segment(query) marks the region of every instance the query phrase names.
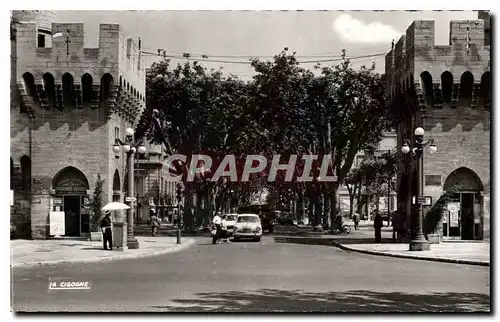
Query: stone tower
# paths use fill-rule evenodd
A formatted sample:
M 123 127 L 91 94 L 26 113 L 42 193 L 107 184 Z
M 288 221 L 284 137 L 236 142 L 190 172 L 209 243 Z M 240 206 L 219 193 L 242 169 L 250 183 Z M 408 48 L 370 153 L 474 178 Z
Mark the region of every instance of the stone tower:
M 97 48 L 84 48 L 84 23 L 59 23 L 55 14 L 49 11 L 13 11 L 12 16 L 11 38 L 12 54 L 12 94 L 10 115 L 11 131 L 11 185 L 14 192 L 14 203 L 12 220 L 17 226 L 27 226 L 31 238 L 47 238 L 49 234 L 49 212 L 62 211 L 70 214 L 66 219 L 66 236 L 79 236 L 88 234 L 89 222 L 86 205 L 93 191 L 98 173 L 105 180 L 103 202 L 123 199 L 126 157 L 122 151 L 117 157 L 112 149 L 116 139 L 124 140 L 126 127 L 134 128 L 145 106 L 145 71 L 137 42 L 123 34 L 118 24 L 100 24 L 99 29 L 99 44 Z
M 459 205 L 459 212 L 450 213 L 446 210 L 438 235 L 453 239 L 489 239 L 490 213 L 490 111 L 491 104 L 490 43 L 491 35 L 489 13 L 480 11 L 478 20 L 458 21 L 451 21 L 449 42 L 448 46 L 436 46 L 434 42 L 434 21 L 415 21 L 386 56 L 386 83 L 388 108 L 397 120 L 398 152 L 406 139 L 413 141 L 413 130 L 419 126 L 425 128 L 425 139 L 433 139 L 439 151 L 434 155 L 424 151 L 423 170 L 423 178 L 417 178 L 415 159 L 400 154 L 398 185 L 399 209 L 408 214 L 414 214 L 415 210 L 411 203 L 412 196 L 416 195 L 417 179 L 424 184 L 424 195 L 433 197 L 433 203 L 448 189 L 455 185 L 461 192 L 454 197 L 454 202 Z

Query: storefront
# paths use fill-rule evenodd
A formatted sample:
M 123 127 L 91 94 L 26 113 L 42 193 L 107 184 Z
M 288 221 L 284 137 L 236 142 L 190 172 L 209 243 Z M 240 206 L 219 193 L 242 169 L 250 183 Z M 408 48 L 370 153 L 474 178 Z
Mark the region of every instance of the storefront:
M 483 240 L 483 186 L 478 176 L 471 170 L 467 168 L 459 168 L 451 173 L 446 180 L 444 186 L 445 191 L 453 187 L 457 188 L 459 192 L 453 195 L 447 205 L 443 218 L 442 230 L 444 239 L 475 240 Z
M 54 193 L 51 198 L 51 211 L 56 212 L 64 212 L 64 220 L 65 236 L 79 236 L 90 232 L 88 207 L 89 205 L 89 198 L 88 193 L 89 185 L 87 180 L 83 173 L 77 169 L 72 167 L 67 167 L 61 171 L 54 179 L 53 188 Z

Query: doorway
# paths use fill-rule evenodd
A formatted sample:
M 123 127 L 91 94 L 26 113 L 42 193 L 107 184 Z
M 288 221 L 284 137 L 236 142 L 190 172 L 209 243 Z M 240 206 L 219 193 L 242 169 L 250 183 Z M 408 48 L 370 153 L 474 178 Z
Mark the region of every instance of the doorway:
M 65 236 L 80 236 L 80 222 L 81 196 L 64 196 L 64 201 L 65 223 Z
M 461 226 L 462 227 L 461 238 L 463 240 L 475 240 L 474 231 L 474 194 L 470 193 L 461 193 Z

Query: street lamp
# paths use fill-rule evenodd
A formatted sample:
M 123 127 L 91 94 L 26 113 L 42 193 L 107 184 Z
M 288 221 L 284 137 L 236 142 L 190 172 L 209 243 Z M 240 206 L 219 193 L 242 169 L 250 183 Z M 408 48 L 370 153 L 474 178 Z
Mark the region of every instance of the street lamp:
M 146 147 L 141 143 L 137 144 L 134 140 L 134 130 L 131 128 L 127 128 L 125 132 L 125 141 L 121 141 L 121 140 L 117 138 L 114 145 L 112 149 L 115 154 L 118 156 L 122 147 L 124 151 L 127 155 L 128 177 L 128 198 L 130 205 L 130 209 L 128 210 L 127 221 L 127 247 L 130 249 L 139 249 L 139 244 L 137 240 L 134 236 L 133 225 L 134 197 L 134 155 L 136 152 L 143 155 L 146 151 Z
M 429 250 L 430 246 L 423 233 L 423 213 L 422 204 L 419 197 L 423 195 L 423 167 L 422 163 L 424 148 L 425 146 L 429 145 L 429 152 L 432 154 L 436 152 L 437 148 L 434 144 L 434 140 L 424 141 L 424 128 L 419 127 L 414 130 L 415 141 L 412 147 L 410 140 L 406 140 L 401 150 L 405 155 L 412 151 L 412 156 L 416 158 L 417 162 L 417 174 L 418 178 L 417 181 L 418 185 L 416 198 L 418 206 L 418 215 L 417 226 L 409 245 L 410 251 L 418 251 Z

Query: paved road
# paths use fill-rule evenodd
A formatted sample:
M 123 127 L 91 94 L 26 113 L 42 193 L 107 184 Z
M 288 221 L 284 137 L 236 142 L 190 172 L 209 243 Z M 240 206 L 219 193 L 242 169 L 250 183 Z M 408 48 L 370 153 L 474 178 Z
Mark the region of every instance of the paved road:
M 54 268 L 13 269 L 13 308 L 17 311 L 185 311 L 281 312 L 398 311 L 488 311 L 490 307 L 489 286 L 489 267 L 482 267 L 373 256 L 347 252 L 328 246 L 299 245 L 275 243 L 273 238 L 266 236 L 261 243 L 250 242 L 216 245 L 211 245 L 209 238 L 197 239 L 197 244 L 182 252 L 151 258 L 94 264 L 64 265 Z M 93 283 L 91 290 L 47 291 L 49 277 L 88 279 Z

